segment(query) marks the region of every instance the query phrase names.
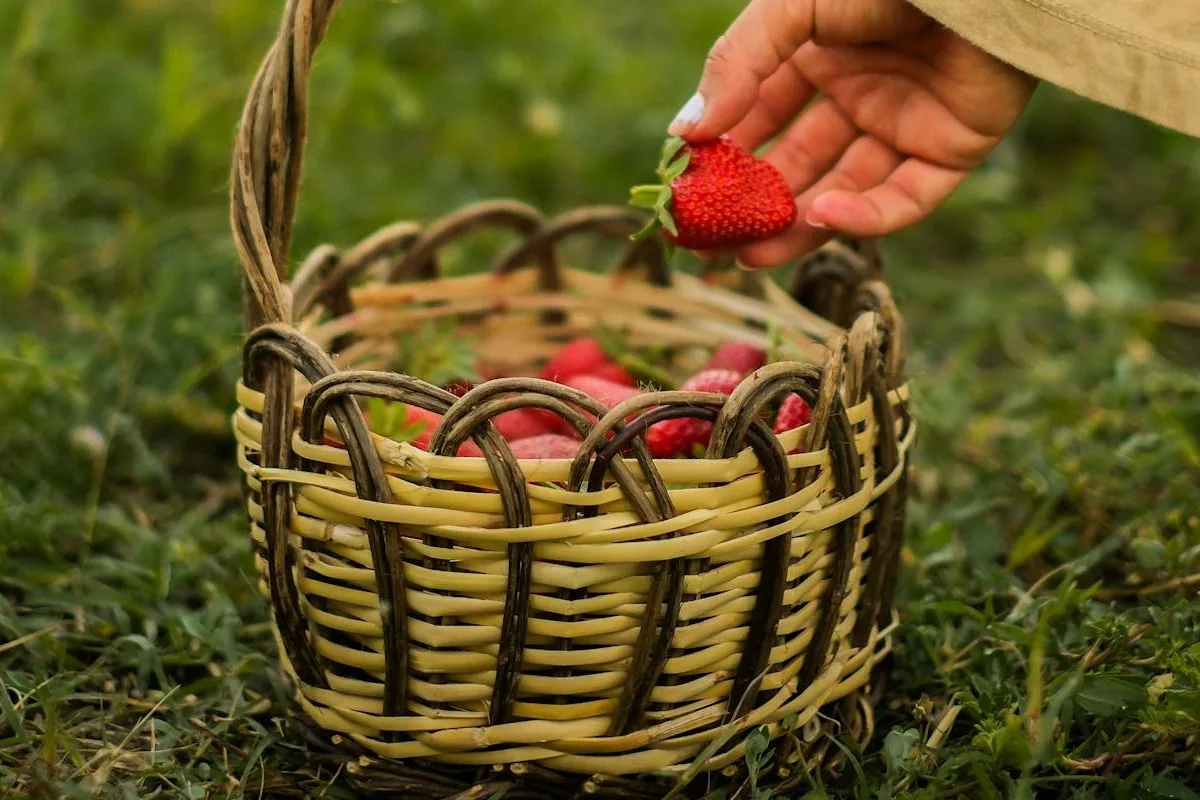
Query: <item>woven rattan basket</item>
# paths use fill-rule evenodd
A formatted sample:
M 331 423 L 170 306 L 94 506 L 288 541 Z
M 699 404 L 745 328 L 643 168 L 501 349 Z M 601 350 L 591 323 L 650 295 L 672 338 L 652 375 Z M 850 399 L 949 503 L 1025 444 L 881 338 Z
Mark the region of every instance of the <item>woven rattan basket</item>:
M 779 740 L 771 776 L 785 787 L 829 753 L 832 736 L 862 740 L 871 736 L 873 673 L 890 648 L 891 598 L 902 534 L 908 456 L 914 435 L 902 374 L 902 322 L 868 248 L 834 242 L 795 268 L 789 293 L 757 274 L 723 271 L 694 276 L 669 272 L 657 241 L 629 244 L 642 216 L 624 208 L 588 207 L 549 220 L 515 200 L 475 204 L 425 227 L 403 222 L 384 228 L 346 251 L 321 246 L 288 280 L 288 249 L 305 137 L 309 69 L 336 2 L 289 0 L 280 32 L 253 85 L 238 134 L 232 177 L 232 224 L 245 279 L 247 333 L 234 427 L 262 590 L 269 597 L 283 666 L 303 713 L 296 721 L 320 758 L 340 758 L 360 787 L 404 797 L 654 797 L 701 772 L 737 780 L 750 734 Z M 671 391 L 644 394 L 609 411 L 569 387 L 532 378 L 497 378 L 462 397 L 389 369 L 399 335 L 446 316 L 479 335 L 487 358 L 527 375 L 560 343 L 600 325 L 622 326 L 635 341 L 659 343 L 668 354 L 735 338 L 766 343 L 769 324 L 784 359 L 749 375 L 731 396 Z M 566 418 L 583 439 L 574 460 L 517 461 L 488 419 L 526 405 Z M 405 402 L 445 415 L 427 451 L 374 434 L 359 406 L 363 397 Z M 684 416 L 715 421 L 707 458 L 653 460 L 643 434 L 656 421 Z M 515 231 L 519 241 L 478 274 L 440 278 L 439 255 L 483 227 Z M 600 238 L 627 249 L 610 275 L 562 263 L 563 242 Z M 777 436 L 758 413 L 787 391 L 800 393 L 814 408 L 811 424 Z M 483 459 L 452 456 L 468 437 L 482 447 Z

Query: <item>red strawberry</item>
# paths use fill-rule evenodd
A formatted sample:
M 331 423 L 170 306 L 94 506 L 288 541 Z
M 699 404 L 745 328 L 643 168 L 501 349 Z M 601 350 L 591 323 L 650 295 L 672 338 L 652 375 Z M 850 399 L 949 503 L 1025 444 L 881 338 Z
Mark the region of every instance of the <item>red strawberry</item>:
M 789 229 L 798 214 L 795 200 L 785 178 L 775 167 L 736 145 L 726 137 L 691 144 L 677 137 L 671 137 L 665 143 L 658 171 L 662 184 L 634 187 L 631 193 L 631 204 L 654 209 L 655 217 L 635 238 L 648 237 L 660 224 L 668 241 L 691 250 L 721 250 L 776 236 Z
M 468 439 L 460 444 L 456 452 L 456 456 L 460 458 L 482 458 L 483 454 L 482 449 L 477 445 L 473 439 Z
M 597 340 L 589 337 L 581 337 L 573 340 L 562 347 L 540 371 L 540 377 L 547 380 L 561 382 L 581 374 L 588 374 L 611 361 Z
M 545 431 L 573 437 L 577 433 L 572 426 L 564 419 L 557 414 L 546 409 L 538 408 L 532 408 L 528 410 L 530 415 L 536 418 L 539 424 Z
M 791 393 L 782 403 L 778 412 L 773 429 L 776 434 L 782 433 L 802 427 L 811 421 L 812 410 L 808 403 L 799 394 Z M 802 451 L 802 443 L 790 452 L 795 453 Z
M 641 393 L 639 389 L 591 375 L 580 375 L 562 382 L 566 385 L 586 393 L 606 408 L 610 409 L 622 402 Z
M 640 393 L 636 387 L 621 384 L 592 375 L 584 374 L 560 381 L 564 385 L 583 391 L 608 409 L 627 399 Z M 578 436 L 576 430 L 563 418 L 548 410 L 542 409 L 528 409 L 543 427 L 553 432 L 570 437 Z M 588 412 L 584 412 L 585 417 L 594 422 L 598 419 Z
M 502 413 L 493 418 L 492 422 L 505 440 L 510 442 L 552 432 L 557 429 L 558 425 L 551 425 L 544 416 L 536 413 L 542 409 L 526 408 L 520 408 Z M 558 418 L 551 414 L 550 417 Z
M 519 459 L 574 459 L 578 452 L 580 442 L 575 439 L 557 434 L 550 433 L 518 440 L 509 445 L 515 457 Z
M 637 382 L 635 377 L 624 367 L 614 362 L 608 362 L 597 367 L 591 370 L 589 374 L 593 376 L 619 384 L 627 386 L 636 386 Z
M 579 375 L 561 382 L 565 385 L 580 390 L 599 402 L 605 409 L 609 409 L 629 398 L 642 393 L 635 387 L 624 385 L 591 375 Z M 566 420 L 548 411 L 541 411 L 539 419 L 548 424 L 553 424 L 555 432 L 569 436 L 576 436 L 577 432 Z M 584 416 L 592 422 L 597 421 L 597 416 L 585 411 Z
M 709 392 L 730 395 L 741 382 L 742 376 L 730 369 L 706 369 L 697 373 L 686 381 L 679 389 L 683 391 Z
M 499 414 L 491 420 L 504 439 L 510 442 L 537 436 L 552 432 L 543 418 L 536 413 L 541 409 L 519 408 Z M 468 438 L 459 447 L 457 453 L 458 457 L 482 457 L 482 451 L 473 439 Z M 423 446 L 414 440 L 414 446 Z M 427 446 L 428 438 L 424 440 Z
M 776 434 L 796 429 L 805 425 L 811 420 L 812 410 L 808 403 L 799 394 L 791 393 L 782 403 L 777 415 L 773 429 Z
M 711 429 L 711 423 L 691 418 L 678 418 L 655 423 L 647 430 L 646 441 L 651 454 L 656 458 L 667 458 L 690 455 L 695 444 L 706 442 Z
M 408 405 L 405 409 L 405 426 L 414 425 L 420 425 L 420 430 L 409 441 L 413 446 L 423 450 L 427 450 L 435 429 L 442 419 L 441 415 L 416 406 Z
M 483 454 L 481 448 L 475 443 L 473 439 L 468 439 L 459 446 L 457 453 L 457 457 L 468 458 L 482 458 Z
M 509 442 L 560 431 L 565 423 L 557 416 L 543 409 L 533 408 L 519 408 L 499 414 L 491 420 L 503 438 Z M 482 457 L 482 452 L 472 439 L 468 438 L 459 448 L 458 457 Z
M 663 458 L 687 455 L 697 446 L 707 446 L 713 424 L 706 420 L 691 418 L 678 418 L 658 422 L 649 428 L 646 435 L 647 444 L 654 457 Z M 741 382 L 742 374 L 725 368 L 701 371 L 687 380 L 679 389 L 685 391 L 712 392 L 727 395 L 731 394 Z
M 747 342 L 731 341 L 723 344 L 715 350 L 706 365 L 704 369 L 726 369 L 735 371 L 744 376 L 763 366 L 766 358 L 766 351 Z

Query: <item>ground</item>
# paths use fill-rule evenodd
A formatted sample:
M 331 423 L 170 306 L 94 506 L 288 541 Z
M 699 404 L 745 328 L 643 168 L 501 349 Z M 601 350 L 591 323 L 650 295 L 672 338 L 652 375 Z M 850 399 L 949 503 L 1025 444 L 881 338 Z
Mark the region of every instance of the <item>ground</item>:
M 240 347 L 238 284 L 227 225 L 226 184 L 232 131 L 254 66 L 270 41 L 281 3 L 114 0 L 50 0 L 0 4 L 0 542 L 0 795 L 42 797 L 349 796 L 277 723 L 289 701 L 275 674 L 264 604 L 253 588 L 227 424 Z M 1200 598 L 1200 350 L 1194 301 L 1200 289 L 1200 144 L 1043 86 L 1017 132 L 955 197 L 925 225 L 884 242 L 890 276 L 910 324 L 911 370 L 922 427 L 900 594 L 896 655 L 875 741 L 806 797 L 1200 797 Z M 324 240 L 345 245 L 395 218 L 425 219 L 475 198 L 510 194 L 556 212 L 579 204 L 617 203 L 652 170 L 664 123 L 691 91 L 705 49 L 735 12 L 736 2 L 565 3 L 560 0 L 345 2 L 316 68 L 309 158 L 297 229 L 299 255 Z

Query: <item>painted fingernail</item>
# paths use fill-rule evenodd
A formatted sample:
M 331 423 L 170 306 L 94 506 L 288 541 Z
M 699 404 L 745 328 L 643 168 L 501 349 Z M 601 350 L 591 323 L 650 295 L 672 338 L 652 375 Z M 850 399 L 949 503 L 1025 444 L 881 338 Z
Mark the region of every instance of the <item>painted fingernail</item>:
M 829 193 L 824 193 L 814 198 L 805 214 L 805 221 L 808 226 L 815 228 L 825 230 L 829 229 L 829 225 L 817 216 L 819 214 L 826 215 L 820 210 L 824 208 L 829 211 Z
M 683 135 L 700 121 L 705 109 L 705 100 L 699 93 L 695 93 L 680 110 L 668 128 L 668 132 L 673 135 Z

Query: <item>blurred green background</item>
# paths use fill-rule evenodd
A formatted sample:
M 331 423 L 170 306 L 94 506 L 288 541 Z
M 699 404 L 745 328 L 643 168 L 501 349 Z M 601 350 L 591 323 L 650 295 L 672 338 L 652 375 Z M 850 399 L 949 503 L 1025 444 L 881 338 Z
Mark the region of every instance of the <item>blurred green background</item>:
M 11 0 L 0 4 L 0 796 L 224 797 L 348 795 L 276 721 L 290 702 L 274 674 L 264 605 L 253 590 L 228 428 L 240 338 L 237 267 L 228 232 L 227 175 L 233 132 L 249 82 L 276 29 L 281 4 L 223 0 Z M 873 745 L 806 789 L 814 797 L 1196 797 L 1200 718 L 1200 566 L 1200 335 L 1200 143 L 1043 86 L 1015 133 L 943 209 L 921 226 L 884 242 L 889 274 L 909 322 L 917 412 L 923 424 L 901 594 L 897 654 Z M 316 57 L 310 140 L 293 257 L 324 241 L 345 246 L 397 218 L 429 219 L 474 199 L 513 195 L 553 213 L 581 204 L 621 203 L 653 167 L 666 122 L 693 89 L 705 52 L 739 8 L 732 0 L 578 3 L 555 0 L 346 1 Z

